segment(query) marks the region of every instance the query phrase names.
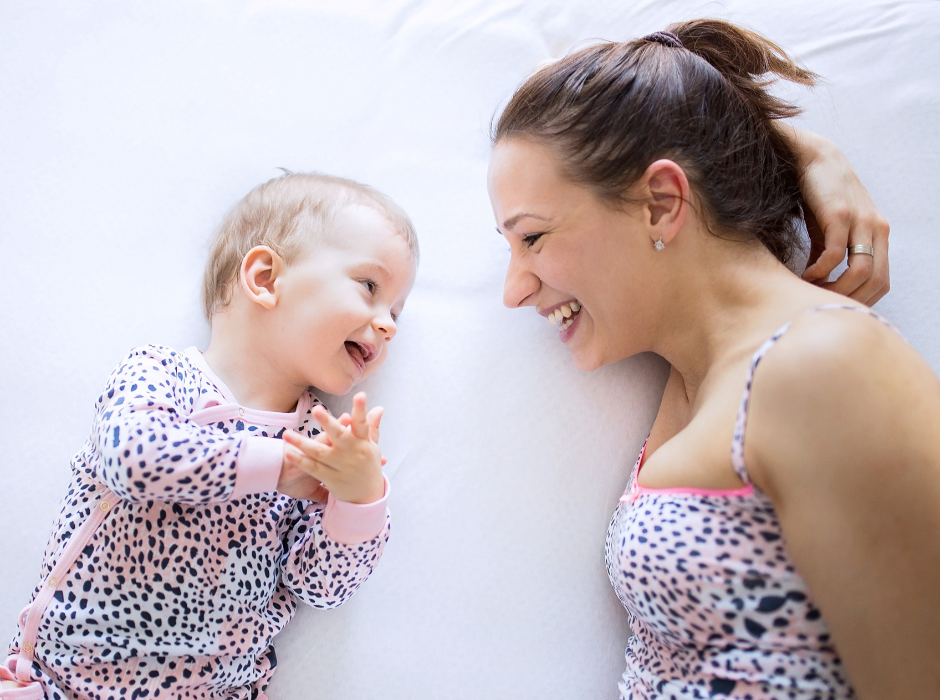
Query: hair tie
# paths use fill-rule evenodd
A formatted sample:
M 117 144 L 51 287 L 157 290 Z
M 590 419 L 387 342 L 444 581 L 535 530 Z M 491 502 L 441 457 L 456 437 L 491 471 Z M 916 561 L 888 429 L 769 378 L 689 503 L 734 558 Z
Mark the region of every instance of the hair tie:
M 684 48 L 682 43 L 676 34 L 668 31 L 657 31 L 642 37 L 641 40 L 655 42 L 673 48 Z

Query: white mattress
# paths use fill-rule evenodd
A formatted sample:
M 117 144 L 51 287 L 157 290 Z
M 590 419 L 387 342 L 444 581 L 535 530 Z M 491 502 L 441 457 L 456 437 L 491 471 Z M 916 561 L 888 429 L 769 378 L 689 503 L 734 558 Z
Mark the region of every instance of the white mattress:
M 388 408 L 383 433 L 392 485 L 393 537 L 377 573 L 347 605 L 336 611 L 303 610 L 276 644 L 281 664 L 269 693 L 273 699 L 613 699 L 629 624 L 608 584 L 602 558 L 605 527 L 657 407 L 666 367 L 652 355 L 634 358 L 590 374 L 578 373 L 551 328 L 531 311 L 509 311 L 501 307 L 501 281 L 509 252 L 495 231 L 484 187 L 490 119 L 520 81 L 539 64 L 587 40 L 633 38 L 684 18 L 718 15 L 764 31 L 829 81 L 814 93 L 797 93 L 807 112 L 801 123 L 834 138 L 847 152 L 891 223 L 892 293 L 878 306 L 940 370 L 940 243 L 937 198 L 940 138 L 940 1 L 805 0 L 643 1 L 387 2 L 50 1 L 8 0 L 0 4 L 0 240 L 3 286 L 0 323 L 0 449 L 4 499 L 0 519 L 0 623 L 9 635 L 34 583 L 53 515 L 68 479 L 68 461 L 88 433 L 94 400 L 110 370 L 130 347 L 153 342 L 180 348 L 208 340 L 197 297 L 207 238 L 225 210 L 252 186 L 288 169 L 325 171 L 367 181 L 394 196 L 412 215 L 420 233 L 424 259 L 387 365 L 365 388 Z

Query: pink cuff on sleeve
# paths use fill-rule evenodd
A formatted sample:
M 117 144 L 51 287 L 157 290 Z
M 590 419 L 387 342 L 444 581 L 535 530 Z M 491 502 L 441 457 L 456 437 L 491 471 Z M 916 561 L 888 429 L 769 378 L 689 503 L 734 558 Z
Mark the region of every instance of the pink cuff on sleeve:
M 236 463 L 236 484 L 231 498 L 236 499 L 249 494 L 276 491 L 284 456 L 284 444 L 281 439 L 261 436 L 247 436 L 243 442 Z
M 391 486 L 384 475 L 384 496 L 374 503 L 358 504 L 337 500 L 330 493 L 322 520 L 323 529 L 330 539 L 341 544 L 352 545 L 370 541 L 380 534 L 385 525 L 387 510 L 386 506 Z

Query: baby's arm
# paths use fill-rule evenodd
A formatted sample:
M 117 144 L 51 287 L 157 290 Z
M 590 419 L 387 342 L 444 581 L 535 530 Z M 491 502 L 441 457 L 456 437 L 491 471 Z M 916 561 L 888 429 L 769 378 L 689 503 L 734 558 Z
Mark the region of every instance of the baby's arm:
M 354 397 L 352 416 L 335 419 L 321 407 L 314 408 L 314 415 L 325 432 L 313 440 L 288 432 L 284 440 L 291 445 L 285 449 L 285 463 L 302 469 L 323 483 L 330 492 L 326 506 L 310 505 L 292 528 L 282 563 L 282 580 L 305 602 L 320 609 L 334 607 L 345 601 L 371 573 L 381 555 L 389 535 L 389 518 L 387 510 L 388 484 L 381 472 L 382 460 L 377 444 L 381 411 L 377 408 L 366 414 L 364 393 Z
M 250 493 L 275 490 L 284 447 L 280 439 L 238 433 L 227 433 L 210 426 L 202 427 L 188 420 L 194 401 L 199 398 L 198 384 L 190 387 L 184 379 L 191 370 L 178 352 L 151 346 L 134 350 L 113 372 L 103 395 L 99 398 L 91 447 L 99 453 L 86 467 L 95 472 L 91 475 L 104 482 L 121 498 L 135 502 L 158 501 L 200 504 L 225 501 Z

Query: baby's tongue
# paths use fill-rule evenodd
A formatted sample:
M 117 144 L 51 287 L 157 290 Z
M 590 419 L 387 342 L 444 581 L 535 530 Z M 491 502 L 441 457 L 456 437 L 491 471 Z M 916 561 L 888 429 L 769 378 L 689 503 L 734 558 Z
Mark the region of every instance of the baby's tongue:
M 364 359 L 361 351 L 359 347 L 356 343 L 350 341 L 346 341 L 345 344 L 348 353 L 361 364 L 364 364 Z

